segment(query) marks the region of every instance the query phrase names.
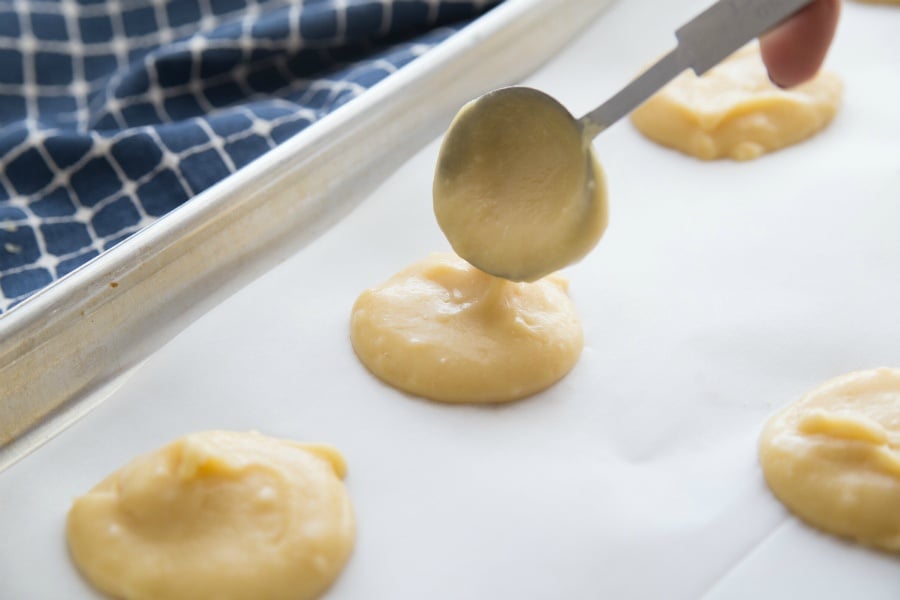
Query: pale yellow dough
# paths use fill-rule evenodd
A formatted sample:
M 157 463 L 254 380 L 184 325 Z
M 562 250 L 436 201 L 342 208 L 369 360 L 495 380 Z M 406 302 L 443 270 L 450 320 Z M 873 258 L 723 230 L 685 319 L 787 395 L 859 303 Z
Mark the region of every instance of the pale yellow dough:
M 335 579 L 350 556 L 355 534 L 353 511 L 342 480 L 346 470 L 342 457 L 329 446 L 303 445 L 258 434 L 214 431 L 189 435 L 130 462 L 74 502 L 68 517 L 67 536 L 71 554 L 82 573 L 98 588 L 111 596 L 131 600 L 242 600 L 304 600 L 318 597 Z
M 823 530 L 889 551 L 900 552 L 900 369 L 881 369 L 852 373 L 827 382 L 774 416 L 765 427 L 760 440 L 760 460 L 765 477 L 774 494 L 800 517 Z
M 351 322 L 351 337 L 354 349 L 364 365 L 385 382 L 410 393 L 438 401 L 456 403 L 494 403 L 515 400 L 543 390 L 564 376 L 576 363 L 583 346 L 582 328 L 563 279 L 553 276 L 531 283 L 514 283 L 485 274 L 452 254 L 434 254 L 402 271 L 382 285 L 364 292 L 353 307 Z
M 729 157 L 736 160 L 748 160 L 807 139 L 827 126 L 835 115 L 841 100 L 843 85 L 838 75 L 823 71 L 811 81 L 789 90 L 780 89 L 770 81 L 760 56 L 758 42 L 742 49 L 699 79 L 691 70 L 682 74 L 632 113 L 631 118 L 636 127 L 647 137 L 663 145 L 704 160 Z
M 548 96 L 529 88 L 505 88 L 485 95 L 465 105 L 454 119 L 443 141 L 433 184 L 433 206 L 438 223 L 457 254 L 483 271 L 515 281 L 534 281 L 581 259 L 597 244 L 607 224 L 608 214 L 605 179 L 602 170 L 585 138 L 565 108 Z

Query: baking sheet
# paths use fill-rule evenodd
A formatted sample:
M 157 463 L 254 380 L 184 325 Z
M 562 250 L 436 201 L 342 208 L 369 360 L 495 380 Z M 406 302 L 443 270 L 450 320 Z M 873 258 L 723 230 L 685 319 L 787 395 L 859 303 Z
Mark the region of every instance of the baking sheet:
M 300 249 L 346 215 L 380 183 L 444 128 L 462 102 L 533 72 L 605 9 L 610 0 L 507 0 L 419 58 L 269 152 L 88 263 L 45 288 L 0 317 L 0 472 L 78 419 L 118 386 L 121 376 L 224 298 Z
M 69 502 L 130 458 L 188 432 L 213 428 L 256 429 L 277 436 L 334 443 L 345 453 L 350 470 L 347 482 L 358 512 L 359 536 L 354 556 L 328 598 L 834 598 L 897 599 L 900 595 L 900 561 L 815 532 L 794 519 L 768 494 L 756 462 L 756 437 L 767 415 L 827 378 L 857 369 L 900 364 L 900 115 L 900 10 L 849 3 L 829 63 L 846 81 L 845 105 L 831 128 L 809 142 L 750 163 L 701 163 L 649 144 L 624 122 L 600 137 L 596 148 L 610 178 L 611 225 L 598 249 L 568 273 L 585 328 L 586 349 L 573 373 L 550 391 L 514 405 L 494 408 L 440 406 L 406 396 L 375 381 L 355 359 L 348 338 L 348 314 L 357 293 L 432 251 L 448 248 L 431 215 L 429 190 L 437 144 L 420 152 L 347 218 L 307 248 L 198 320 L 132 374 L 109 399 L 70 429 L 0 476 L 0 598 L 93 598 L 66 556 L 62 525 Z M 528 83 L 548 89 L 578 114 L 606 96 L 670 43 L 672 30 L 706 3 L 623 1 Z

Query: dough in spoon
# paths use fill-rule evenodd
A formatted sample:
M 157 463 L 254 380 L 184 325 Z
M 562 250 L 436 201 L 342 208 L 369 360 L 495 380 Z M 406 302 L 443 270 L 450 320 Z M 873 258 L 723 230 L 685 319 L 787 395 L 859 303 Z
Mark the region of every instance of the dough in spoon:
M 493 91 L 465 105 L 456 116 L 443 140 L 433 185 L 433 213 L 456 254 L 485 272 L 514 281 L 534 281 L 580 260 L 596 245 L 606 227 L 608 216 L 606 186 L 603 172 L 587 140 L 567 110 L 550 96 L 532 88 L 512 87 Z
M 631 120 L 641 133 L 660 144 L 704 160 L 727 158 L 749 160 L 809 138 L 827 126 L 835 116 L 841 100 L 843 85 L 838 75 L 822 71 L 813 80 L 791 89 L 779 89 L 769 79 L 761 58 L 758 43 L 754 42 L 738 51 L 728 59 L 699 78 L 691 71 L 683 73 L 632 113 Z
M 762 468 L 769 487 L 784 504 L 804 520 L 823 530 L 892 552 L 900 552 L 900 369 L 881 369 L 852 373 L 824 383 L 770 419 L 761 436 L 759 452 Z
M 69 548 L 76 565 L 93 585 L 112 596 L 132 600 L 272 599 L 305 600 L 319 597 L 340 573 L 351 552 L 355 535 L 353 511 L 342 480 L 346 470 L 342 457 L 331 447 L 299 444 L 254 433 L 211 431 L 187 436 L 136 459 L 105 479 L 87 494 L 75 500 L 68 517 L 67 534 Z
M 351 338 L 354 350 L 365 366 L 380 379 L 404 391 L 433 400 L 454 403 L 498 403 L 519 399 L 543 390 L 562 378 L 577 362 L 583 346 L 582 328 L 574 307 L 566 292 L 567 283 L 556 275 L 531 283 L 515 283 L 483 273 L 453 254 L 433 254 L 424 260 L 405 269 L 382 285 L 363 292 L 352 309 Z

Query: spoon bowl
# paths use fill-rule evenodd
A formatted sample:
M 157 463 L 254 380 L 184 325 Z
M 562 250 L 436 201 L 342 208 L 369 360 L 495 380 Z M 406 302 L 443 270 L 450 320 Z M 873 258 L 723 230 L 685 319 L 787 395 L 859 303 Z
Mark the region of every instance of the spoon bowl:
M 605 179 L 582 126 L 561 103 L 541 91 L 526 87 L 509 87 L 495 90 L 472 101 L 463 107 L 451 124 L 440 151 L 433 187 L 434 211 L 438 222 L 457 254 L 478 268 L 490 274 L 516 281 L 533 281 L 580 259 L 593 248 L 606 226 L 607 212 Z

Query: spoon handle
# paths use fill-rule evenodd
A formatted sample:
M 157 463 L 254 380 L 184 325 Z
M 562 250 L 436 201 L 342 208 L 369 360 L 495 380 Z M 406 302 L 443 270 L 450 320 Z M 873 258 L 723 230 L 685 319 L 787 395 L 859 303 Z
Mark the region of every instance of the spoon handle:
M 699 77 L 751 40 L 765 33 L 813 1 L 811 0 L 720 0 L 676 31 L 678 46 L 602 105 L 582 117 L 579 121 L 587 139 L 591 139 L 636 108 L 662 87 L 687 68 L 691 68 Z

